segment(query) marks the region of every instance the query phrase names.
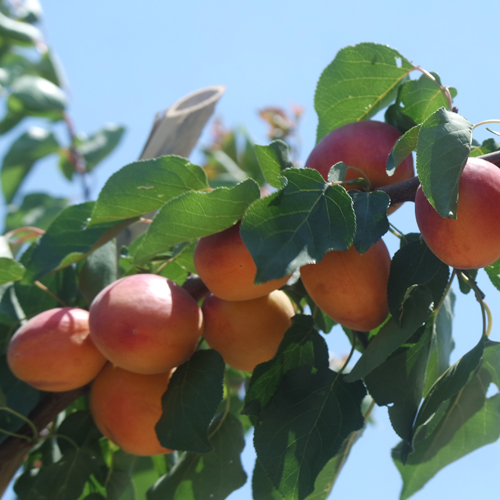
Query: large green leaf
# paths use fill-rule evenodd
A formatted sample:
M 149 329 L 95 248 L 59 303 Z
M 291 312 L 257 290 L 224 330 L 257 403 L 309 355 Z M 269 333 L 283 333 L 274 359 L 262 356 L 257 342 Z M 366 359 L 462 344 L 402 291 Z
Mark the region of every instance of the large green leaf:
M 201 237 L 219 232 L 233 225 L 242 218 L 249 205 L 260 196 L 259 186 L 250 178 L 231 188 L 218 188 L 210 192 L 188 192 L 171 200 L 160 209 L 136 253 L 135 258 L 135 263 L 140 265 L 145 263 L 157 254 L 168 250 L 175 245 L 187 241 L 194 241 Z
M 441 83 L 440 76 L 436 73 L 429 73 L 436 79 L 433 82 L 428 76 L 423 75 L 417 80 L 409 80 L 402 85 L 399 95 L 399 98 L 404 107 L 403 112 L 408 116 L 412 118 L 416 124 L 420 124 L 433 113 L 440 108 L 449 106 L 447 99 L 439 87 Z M 451 96 L 455 97 L 457 93 L 454 88 L 449 89 Z
M 9 41 L 10 43 L 25 46 L 32 46 L 43 39 L 43 36 L 39 29 L 26 22 L 17 21 L 8 17 L 1 13 L 0 14 L 0 37 L 1 37 Z
M 401 309 L 406 298 L 408 290 L 416 286 L 429 284 L 436 278 L 440 283 L 443 293 L 446 286 L 449 272 L 448 267 L 431 252 L 423 240 L 420 237 L 418 240 L 410 242 L 397 251 L 392 259 L 388 284 L 388 305 L 391 313 L 397 320 L 401 313 Z
M 435 417 L 418 432 L 415 441 L 415 451 L 408 456 L 408 461 L 404 466 L 400 459 L 401 443 L 393 451 L 393 459 L 403 479 L 403 486 L 400 499 L 405 500 L 419 490 L 438 472 L 444 467 L 471 452 L 487 444 L 497 441 L 500 436 L 500 394 L 486 399 L 486 392 L 492 377 L 486 370 L 481 370 L 469 381 L 465 387 L 440 409 Z
M 47 116 L 53 118 L 61 118 L 63 112 L 66 108 L 68 104 L 67 98 L 63 90 L 51 82 L 41 77 L 30 75 L 25 75 L 16 79 L 11 86 L 11 93 L 8 99 L 8 105 L 10 112 L 36 116 Z
M 0 285 L 19 280 L 23 278 L 25 270 L 23 265 L 11 258 L 5 257 L 0 257 Z
M 301 315 L 295 315 L 292 319 L 292 325 L 285 334 L 276 354 L 270 361 L 257 365 L 253 372 L 245 398 L 245 406 L 241 413 L 258 416 L 264 407 L 265 408 L 277 389 L 284 374 L 292 369 L 305 365 L 310 365 L 320 367 L 329 367 L 328 349 L 324 340 L 314 327 L 314 321 L 311 316 Z
M 319 120 L 317 135 L 317 142 L 332 130 L 347 123 L 370 118 L 391 102 L 396 96 L 398 87 L 405 79 L 410 72 L 415 69 L 413 65 L 397 51 L 387 46 L 371 43 L 362 43 L 355 46 L 347 47 L 339 51 L 333 61 L 323 72 L 319 80 L 315 95 L 315 107 Z
M 207 453 L 213 451 L 213 446 L 209 438 L 209 429 L 223 396 L 223 387 L 225 364 L 222 357 L 216 350 L 202 350 L 196 352 L 189 360 L 175 370 L 171 378 L 168 389 L 162 398 L 163 413 L 155 428 L 159 441 L 165 448 L 196 453 Z
M 352 200 L 343 187 L 337 185 L 333 186 L 325 183 L 320 173 L 313 169 L 294 169 L 283 170 L 282 175 L 287 182 L 283 190 L 253 203 L 247 211 L 243 219 L 240 232 L 243 240 L 250 252 L 257 267 L 256 283 L 280 278 L 293 272 L 303 265 L 320 260 L 328 250 L 348 250 L 353 240 L 356 226 Z
M 272 142 L 267 146 L 262 146 L 256 145 L 255 150 L 260 167 L 268 184 L 276 188 L 281 188 L 281 171 L 294 166 L 289 157 L 289 149 L 287 144 L 283 141 L 278 139 Z
M 83 156 L 86 162 L 86 167 L 87 171 L 90 171 L 113 151 L 119 143 L 125 131 L 125 127 L 115 124 L 108 124 L 100 130 L 81 142 L 77 147 L 78 152 Z
M 1 176 L 2 190 L 7 203 L 11 203 L 23 181 L 30 171 L 36 161 L 46 156 L 56 152 L 59 148 L 59 144 L 54 134 L 48 130 L 38 127 L 31 127 L 12 143 L 2 162 Z
M 164 156 L 159 158 L 131 163 L 110 176 L 99 195 L 92 215 L 91 226 L 96 224 L 135 217 L 160 208 L 171 199 L 176 197 L 188 191 L 208 189 L 206 174 L 201 167 L 192 164 L 186 159 L 176 156 Z
M 68 207 L 59 214 L 36 244 L 29 260 L 25 265 L 27 269 L 26 279 L 36 279 L 41 276 L 57 269 L 63 268 L 84 259 L 88 254 L 116 236 L 126 225 L 134 221 L 133 219 L 119 223 L 111 222 L 96 224 L 91 227 L 86 227 L 93 210 L 95 202 L 88 202 Z
M 421 126 L 419 125 L 409 129 L 403 136 L 399 137 L 392 149 L 387 161 L 386 170 L 388 175 L 392 176 L 399 165 L 417 148 L 418 138 Z
M 242 426 L 238 419 L 228 412 L 221 426 L 219 418 L 213 424 L 213 433 L 211 440 L 214 449 L 211 453 L 203 454 L 185 453 L 180 460 L 170 472 L 158 480 L 147 493 L 147 500 L 223 500 L 230 494 L 241 487 L 246 481 L 247 477 L 242 467 L 240 455 L 245 445 Z
M 7 232 L 13 229 L 25 226 L 33 226 L 45 230 L 62 210 L 68 206 L 69 200 L 65 198 L 56 198 L 44 193 L 30 193 L 25 196 L 20 205 L 14 204 L 9 205 L 5 222 L 5 231 Z
M 346 377 L 347 381 L 351 382 L 365 377 L 385 361 L 392 353 L 409 339 L 427 320 L 431 312 L 432 297 L 429 291 L 424 289 L 415 289 L 409 296 L 404 305 L 401 321 L 398 321 L 392 316 L 381 328 L 377 334 L 370 342 L 361 357 L 351 371 Z
M 342 376 L 326 367 L 303 366 L 284 373 L 278 389 L 266 407 L 260 414 L 260 422 L 255 426 L 254 442 L 258 459 L 276 489 L 288 500 L 302 500 L 314 491 L 315 482 L 319 474 L 331 458 L 337 454 L 350 434 L 362 428 L 364 424 L 364 419 L 361 409 L 361 403 L 367 392 L 361 382 L 347 384 Z
M 390 199 L 388 195 L 382 191 L 366 192 L 355 190 L 350 190 L 349 194 L 353 200 L 353 206 L 356 217 L 356 231 L 353 244 L 359 254 L 363 254 L 383 236 L 389 229 L 389 222 L 387 216 L 387 210 L 390 204 Z
M 423 122 L 418 136 L 417 149 L 417 172 L 425 195 L 432 205 L 441 216 L 456 219 L 459 183 L 461 174 L 466 163 L 471 149 L 473 125 L 467 119 L 456 113 L 440 108 Z

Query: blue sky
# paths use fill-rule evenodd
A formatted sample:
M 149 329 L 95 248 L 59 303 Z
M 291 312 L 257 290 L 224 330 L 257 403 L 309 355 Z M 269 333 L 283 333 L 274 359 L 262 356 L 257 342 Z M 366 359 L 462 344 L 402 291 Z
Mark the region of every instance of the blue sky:
M 500 3 L 487 0 L 475 5 L 464 1 L 422 0 L 418 2 L 352 0 L 347 2 L 317 0 L 257 1 L 250 2 L 185 0 L 181 2 L 153 0 L 143 4 L 126 0 L 88 0 L 81 2 L 46 0 L 42 2 L 45 12 L 44 30 L 49 44 L 61 59 L 68 80 L 71 113 L 78 131 L 92 133 L 109 121 L 127 125 L 127 133 L 119 149 L 94 172 L 90 183 L 94 197 L 112 172 L 137 159 L 148 133 L 155 112 L 166 108 L 184 95 L 205 86 L 219 84 L 227 85 L 227 91 L 217 107 L 217 113 L 227 126 L 244 125 L 258 144 L 266 144 L 266 125 L 257 117 L 257 110 L 268 105 L 289 107 L 292 102 L 305 107 L 305 113 L 299 130 L 302 140 L 302 162 L 313 147 L 317 121 L 313 105 L 314 89 L 320 74 L 342 47 L 368 41 L 386 44 L 398 50 L 413 63 L 440 74 L 443 83 L 458 88 L 456 103 L 461 113 L 472 123 L 500 117 L 498 48 Z M 331 497 L 398 499 L 401 483 L 399 475 L 390 458 L 390 450 L 398 441 L 382 407 L 374 413 L 376 424 L 368 428 L 355 446 Z M 444 470 L 413 498 L 417 500 L 465 499 L 493 493 L 500 464 L 500 442 L 468 456 Z M 457 345 L 454 355 L 455 360 L 475 344 L 481 333 L 480 311 L 472 297 L 459 296 L 456 307 L 455 334 Z M 71 196 L 75 202 L 81 201 L 79 185 L 69 183 L 62 178 L 51 158 L 38 164 L 23 188 L 24 192 L 44 190 L 55 195 Z M 406 233 L 416 229 L 411 204 L 406 205 L 393 216 L 393 223 Z M 493 310 L 500 310 L 500 298 L 481 272 L 479 281 Z M 330 348 L 338 354 L 344 354 L 348 347 L 340 331 L 334 330 L 328 338 Z M 248 484 L 229 498 L 243 500 L 251 497 Z M 0 140 L 0 153 L 20 131 L 16 130 Z M 474 134 L 479 141 L 490 136 L 483 126 Z M 499 318 L 491 337 L 500 341 Z M 398 244 L 393 238 L 385 237 L 393 252 Z M 253 454 L 245 451 L 244 459 L 250 468 Z M 195 152 L 191 158 L 195 163 L 199 155 Z M 200 143 L 209 141 L 206 133 Z

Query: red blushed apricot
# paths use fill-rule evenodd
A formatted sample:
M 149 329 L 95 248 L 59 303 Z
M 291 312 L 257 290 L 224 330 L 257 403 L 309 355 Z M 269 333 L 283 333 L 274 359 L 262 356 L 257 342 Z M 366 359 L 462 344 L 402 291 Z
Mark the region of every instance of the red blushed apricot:
M 211 347 L 219 352 L 223 357 L 225 362 L 236 369 L 252 372 L 257 364 L 270 360 L 275 354 L 286 331 L 292 324 L 291 319 L 295 313 L 291 301 L 284 292 L 277 290 L 265 296 L 246 301 L 229 301 L 223 300 L 213 295 L 209 295 L 205 300 L 202 307 L 205 324 L 204 338 Z
M 476 269 L 490 265 L 500 258 L 500 169 L 490 162 L 477 158 L 469 158 L 466 164 L 460 179 L 457 219 L 442 218 L 426 199 L 421 187 L 417 191 L 415 202 L 416 220 L 424 240 L 434 254 L 445 263 L 457 269 Z
M 375 328 L 385 320 L 388 314 L 387 287 L 391 261 L 389 253 L 383 239 L 379 241 L 363 254 L 359 254 L 352 245 L 348 251 L 329 251 L 320 262 L 303 266 L 300 270 L 302 281 L 309 295 L 320 308 L 330 317 L 337 322 L 351 329 L 359 331 L 368 331 Z
M 32 318 L 18 329 L 10 341 L 7 354 L 8 363 L 11 370 L 17 378 L 40 390 L 56 392 L 72 390 L 84 386 L 95 378 L 105 364 L 106 360 L 93 343 L 89 334 L 89 313 L 82 309 L 67 307 L 48 310 L 41 313 Z
M 413 177 L 414 173 L 413 158 L 410 154 L 396 170 L 393 176 L 388 176 L 386 172 L 386 163 L 391 150 L 395 143 L 402 134 L 398 129 L 386 123 L 377 121 L 364 120 L 343 125 L 332 131 L 317 144 L 306 161 L 305 167 L 317 169 L 326 181 L 328 178 L 328 174 L 332 166 L 341 161 L 348 166 L 356 167 L 365 173 L 374 188 L 390 185 Z M 360 173 L 352 169 L 347 169 L 345 181 L 363 177 Z M 390 207 L 388 213 L 394 212 L 399 205 Z M 356 188 L 349 186 L 345 189 L 351 189 Z
M 264 296 L 284 285 L 288 280 L 290 276 L 256 285 L 254 284 L 257 268 L 240 235 L 240 223 L 223 231 L 200 239 L 196 246 L 194 254 L 194 262 L 197 273 L 210 291 L 219 298 L 230 301 L 249 300 Z
M 105 357 L 115 365 L 130 371 L 145 374 L 155 374 L 168 371 L 186 361 L 195 350 L 203 329 L 203 320 L 201 311 L 196 302 L 184 289 L 167 279 L 157 275 L 147 274 L 139 274 L 120 279 L 103 289 L 91 303 L 89 320 L 91 336 L 95 344 Z
M 172 451 L 161 446 L 155 431 L 155 425 L 160 419 L 163 411 L 161 402 L 162 396 L 168 388 L 171 372 L 152 375 L 144 375 L 130 372 L 114 366 L 108 363 L 92 384 L 90 395 L 90 410 L 97 426 L 104 436 L 127 452 L 135 455 L 146 456 L 169 453 Z

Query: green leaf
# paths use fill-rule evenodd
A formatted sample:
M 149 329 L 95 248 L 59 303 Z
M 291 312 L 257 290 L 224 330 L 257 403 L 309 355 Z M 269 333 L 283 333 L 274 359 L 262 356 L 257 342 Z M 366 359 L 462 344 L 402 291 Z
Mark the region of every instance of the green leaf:
M 213 450 L 208 434 L 210 425 L 223 396 L 223 388 L 225 365 L 222 356 L 215 350 L 202 350 L 196 352 L 189 360 L 175 370 L 171 378 L 167 391 L 162 398 L 163 413 L 155 428 L 160 444 L 169 449 L 187 451 L 193 453 L 207 453 Z
M 450 355 L 454 348 L 454 343 L 452 335 L 452 325 L 454 314 L 454 306 L 456 297 L 452 289 L 450 289 L 442 304 L 434 323 L 433 333 L 432 337 L 431 354 L 427 368 L 426 379 L 426 384 L 423 395 L 427 395 L 431 387 L 437 380 L 450 366 Z
M 478 367 L 482 357 L 486 338 L 481 338 L 478 344 L 447 370 L 435 383 L 429 391 L 422 404 L 415 422 L 415 429 L 424 424 L 439 408 L 443 403 L 453 397 L 464 387 Z
M 54 134 L 45 129 L 38 127 L 31 127 L 30 129 L 15 140 L 4 157 L 2 165 L 1 174 L 2 190 L 7 203 L 11 203 L 23 181 L 30 171 L 36 161 L 46 156 L 56 152 L 59 148 L 59 144 Z
M 271 142 L 271 144 L 267 146 L 263 146 L 255 145 L 255 151 L 260 167 L 267 183 L 276 188 L 281 188 L 281 172 L 288 168 L 292 168 L 293 164 L 289 157 L 289 146 L 282 140 L 278 139 Z
M 1 13 L 0 14 L 0 37 L 7 40 L 13 44 L 25 46 L 32 46 L 43 39 L 42 33 L 35 27 L 25 22 L 17 21 L 8 17 Z
M 52 50 L 46 50 L 43 54 L 38 63 L 36 67 L 37 71 L 40 76 L 53 83 L 59 87 L 63 87 L 65 83 L 66 78 L 65 78 L 60 60 Z
M 297 169 L 293 168 L 281 172 L 287 183 L 283 190 L 253 203 L 247 211 L 243 219 L 240 232 L 243 240 L 250 252 L 257 267 L 256 283 L 280 278 L 295 271 L 303 265 L 321 260 L 328 250 L 347 250 L 352 243 L 355 231 L 355 219 L 352 200 L 343 187 L 337 185 L 333 186 L 326 184 L 320 173 L 312 169 Z
M 420 430 L 415 439 L 415 451 L 409 455 L 407 463 L 403 465 L 400 459 L 401 443 L 393 451 L 393 459 L 403 479 L 403 487 L 400 499 L 405 500 L 419 490 L 441 469 L 469 453 L 487 444 L 497 441 L 500 436 L 500 395 L 498 394 L 488 399 L 484 398 L 492 376 L 484 370 L 480 370 L 467 384 L 449 403 L 441 408 L 433 419 Z
M 500 259 L 490 265 L 484 268 L 493 285 L 499 290 L 500 290 Z
M 112 152 L 120 142 L 125 131 L 125 127 L 115 124 L 108 124 L 100 130 L 81 142 L 77 147 L 78 152 L 83 156 L 86 162 L 86 170 L 90 171 Z
M 328 348 L 323 338 L 314 328 L 314 321 L 311 316 L 303 315 L 295 315 L 292 319 L 292 326 L 287 330 L 275 356 L 269 361 L 257 365 L 253 372 L 245 398 L 245 405 L 242 411 L 243 414 L 258 416 L 264 407 L 265 408 L 279 386 L 284 374 L 291 370 L 300 366 L 307 365 L 327 368 L 329 364 Z
M 171 471 L 156 482 L 148 492 L 146 500 L 223 500 L 234 491 L 240 488 L 246 481 L 247 477 L 241 465 L 240 455 L 245 445 L 242 426 L 238 419 L 229 412 L 220 426 L 220 419 L 215 420 L 211 428 L 218 429 L 210 439 L 215 450 L 208 454 L 201 454 L 185 453 L 180 460 Z
M 25 75 L 18 78 L 12 83 L 11 90 L 12 91 L 8 99 L 8 107 L 11 112 L 35 116 L 47 116 L 53 118 L 61 118 L 63 112 L 68 105 L 67 98 L 63 90 L 51 82 L 41 77 L 30 75 Z
M 135 263 L 139 265 L 145 264 L 149 259 L 162 252 L 166 251 L 175 245 L 183 242 L 196 240 L 201 237 L 219 232 L 230 227 L 243 217 L 243 215 L 252 202 L 260 197 L 259 186 L 250 178 L 231 188 L 218 188 L 210 192 L 187 192 L 165 204 L 156 215 L 135 255 Z
M 430 73 L 436 80 L 435 82 L 425 75 L 423 75 L 417 80 L 410 80 L 405 82 L 402 86 L 399 95 L 400 100 L 404 107 L 404 113 L 415 121 L 416 124 L 420 124 L 427 118 L 437 110 L 442 107 L 448 108 L 448 101 L 439 87 L 441 83 L 440 76 L 436 73 L 432 72 Z M 450 92 L 454 98 L 457 93 L 455 89 L 449 88 Z
M 116 240 L 111 240 L 88 256 L 79 273 L 79 288 L 87 303 L 89 305 L 100 291 L 118 279 L 118 270 Z
M 408 340 L 365 378 L 365 383 L 370 394 L 379 406 L 389 405 L 389 416 L 393 427 L 397 434 L 410 446 L 412 441 L 414 420 L 421 401 L 425 382 L 426 367 L 428 362 L 432 333 L 432 324 L 427 324 L 427 327 L 422 327 Z
M 390 199 L 388 195 L 382 191 L 366 192 L 355 190 L 350 190 L 349 194 L 353 200 L 353 206 L 356 217 L 356 231 L 353 244 L 359 254 L 363 254 L 383 236 L 389 229 L 389 222 L 387 216 L 387 211 L 390 204 Z
M 437 277 L 439 281 L 444 281 L 441 286 L 443 293 L 448 280 L 449 268 L 433 254 L 421 238 L 419 240 L 410 242 L 395 253 L 391 262 L 390 273 L 388 283 L 388 304 L 391 313 L 397 320 L 401 313 L 401 309 L 406 298 L 407 292 L 415 286 L 429 284 Z M 441 274 L 444 276 L 444 280 L 441 279 Z
M 11 258 L 5 257 L 0 257 L 0 285 L 2 285 L 11 282 L 17 281 L 23 278 L 25 270 L 24 266 L 20 263 Z
M 90 225 L 135 217 L 160 208 L 171 199 L 191 190 L 197 190 L 208 189 L 206 174 L 201 167 L 192 164 L 186 159 L 175 156 L 164 156 L 154 159 L 134 162 L 124 167 L 109 178 L 98 196 Z
M 393 316 L 383 325 L 375 337 L 373 337 L 361 357 L 351 371 L 346 377 L 346 381 L 353 382 L 365 377 L 383 363 L 390 355 L 410 338 L 427 320 L 431 312 L 432 296 L 428 290 L 416 288 L 409 296 L 404 305 L 402 317 L 400 323 Z
M 422 123 L 417 144 L 417 172 L 425 195 L 431 204 L 441 216 L 456 219 L 456 214 L 458 202 L 458 192 L 460 177 L 469 155 L 471 149 L 473 125 L 459 114 L 440 108 Z
M 387 161 L 386 170 L 388 175 L 392 176 L 398 166 L 402 164 L 405 159 L 416 149 L 421 126 L 419 125 L 409 129 L 403 136 L 399 137 L 392 149 Z
M 403 134 L 407 132 L 412 128 L 416 126 L 416 124 L 413 119 L 412 119 L 404 113 L 402 107 L 397 99 L 396 102 L 388 107 L 384 115 L 385 122 L 393 126 L 402 132 Z
M 19 123 L 20 123 L 25 116 L 23 113 L 19 113 L 8 110 L 6 114 L 0 122 L 0 135 L 7 133 Z
M 360 382 L 349 384 L 344 381 L 344 377 L 325 367 L 302 366 L 284 374 L 279 387 L 267 406 L 260 414 L 261 422 L 255 426 L 254 442 L 258 459 L 274 486 L 287 500 L 304 499 L 313 492 L 316 479 L 329 460 L 336 455 L 351 432 L 361 429 L 365 423 L 360 405 L 367 391 Z
M 6 356 L 0 357 L 0 388 L 7 402 L 7 407 L 22 415 L 27 416 L 40 400 L 40 391 L 23 382 L 13 375 L 8 366 Z M 15 432 L 23 426 L 25 422 L 6 410 L 0 410 L 0 428 L 9 432 Z M 0 443 L 8 438 L 8 434 L 0 433 Z
M 500 143 L 496 141 L 496 140 L 492 138 L 487 138 L 489 139 L 484 140 L 480 146 L 474 139 L 472 142 L 472 148 L 470 154 L 471 157 L 476 157 L 495 152 L 500 150 Z
M 340 50 L 330 65 L 325 69 L 320 77 L 315 94 L 315 107 L 319 120 L 317 136 L 317 142 L 332 130 L 347 123 L 370 118 L 391 102 L 396 96 L 398 87 L 405 79 L 410 72 L 415 69 L 413 65 L 397 51 L 387 46 L 370 43 L 362 43 L 355 46 L 351 46 Z
M 30 193 L 25 196 L 20 205 L 11 204 L 8 208 L 5 223 L 5 231 L 7 232 L 13 229 L 25 226 L 33 226 L 45 230 L 62 210 L 68 206 L 69 200 L 64 198 L 56 198 L 44 193 Z
M 26 279 L 35 279 L 54 270 L 63 268 L 84 259 L 87 255 L 115 237 L 124 227 L 133 221 L 133 219 L 119 223 L 111 222 L 96 224 L 91 227 L 86 227 L 94 206 L 95 202 L 88 202 L 68 207 L 59 214 L 49 227 L 46 232 L 36 243 L 30 259 L 25 265 L 27 269 Z

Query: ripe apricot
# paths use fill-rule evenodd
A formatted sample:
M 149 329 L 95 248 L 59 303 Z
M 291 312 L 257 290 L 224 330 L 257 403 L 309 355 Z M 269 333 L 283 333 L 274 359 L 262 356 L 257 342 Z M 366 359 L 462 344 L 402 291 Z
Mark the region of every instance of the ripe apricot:
M 369 179 L 373 188 L 381 187 L 399 182 L 414 177 L 413 158 L 410 154 L 396 170 L 393 176 L 388 176 L 386 172 L 386 163 L 391 150 L 398 138 L 402 135 L 400 131 L 391 125 L 383 122 L 368 120 L 364 120 L 347 124 L 335 129 L 318 142 L 310 154 L 305 164 L 305 168 L 313 168 L 319 171 L 325 180 L 328 180 L 328 174 L 332 166 L 338 162 L 342 161 L 348 166 L 355 167 L 364 172 Z M 348 168 L 345 178 L 346 181 L 362 177 L 360 173 Z M 393 212 L 398 206 L 390 206 L 389 213 Z M 352 189 L 352 185 L 345 188 Z
M 161 398 L 167 389 L 171 374 L 170 372 L 152 375 L 146 375 L 134 373 L 127 371 L 108 363 L 93 382 L 90 394 L 90 410 L 97 426 L 104 436 L 127 452 L 136 455 L 147 456 L 168 453 L 172 451 L 161 446 L 155 431 L 155 426 L 162 414 Z
M 415 202 L 416 219 L 423 238 L 433 253 L 446 264 L 459 269 L 475 269 L 488 266 L 500 258 L 500 168 L 489 162 L 478 158 L 469 158 L 460 177 L 457 219 L 442 218 L 427 200 L 420 186 L 417 191 Z
M 194 262 L 197 273 L 210 291 L 219 298 L 231 301 L 248 300 L 264 296 L 284 285 L 288 280 L 290 276 L 256 285 L 254 284 L 257 268 L 239 233 L 240 224 L 239 223 L 223 231 L 200 239 L 196 246 L 194 254 Z
M 276 290 L 265 296 L 246 301 L 227 301 L 219 298 L 214 295 L 209 295 L 205 300 L 202 307 L 205 324 L 204 338 L 210 346 L 222 355 L 226 363 L 237 369 L 252 372 L 257 364 L 270 360 L 275 354 L 286 331 L 291 325 L 291 319 L 294 314 L 294 309 L 290 300 L 284 292 Z
M 305 265 L 300 270 L 302 281 L 309 295 L 320 308 L 330 317 L 337 322 L 351 329 L 359 331 L 368 331 L 376 327 L 384 321 L 388 315 L 387 288 L 391 261 L 389 253 L 383 239 L 379 241 L 363 254 L 359 254 L 352 245 L 347 251 L 329 251 L 318 263 Z
M 89 334 L 88 311 L 76 308 L 66 307 L 47 310 L 33 317 L 18 329 L 10 341 L 7 353 L 7 360 L 10 368 L 14 375 L 37 389 L 56 392 L 72 390 L 84 386 L 95 378 L 104 365 L 106 360 L 93 343 Z
M 154 374 L 168 371 L 186 361 L 195 350 L 203 329 L 203 320 L 201 310 L 194 299 L 181 287 L 165 278 L 150 274 L 137 274 L 120 279 L 103 289 L 91 303 L 89 320 L 91 337 L 96 345 L 106 358 L 116 365 L 127 370 L 144 374 Z

